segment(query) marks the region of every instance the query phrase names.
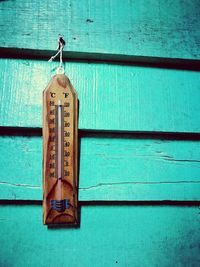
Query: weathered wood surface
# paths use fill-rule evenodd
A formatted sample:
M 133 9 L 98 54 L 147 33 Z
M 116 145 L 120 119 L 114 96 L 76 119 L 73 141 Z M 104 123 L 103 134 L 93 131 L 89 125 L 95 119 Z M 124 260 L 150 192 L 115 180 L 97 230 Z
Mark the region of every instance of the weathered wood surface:
M 43 92 L 43 129 L 42 133 L 43 139 L 43 220 L 44 224 L 54 224 L 63 223 L 78 224 L 77 200 L 78 162 L 78 102 L 77 95 L 67 76 L 62 74 L 58 74 L 53 76 L 47 87 Z
M 77 92 L 80 102 L 79 125 L 79 129 L 106 130 L 135 131 L 184 132 L 200 132 L 200 89 L 199 91 L 200 77 L 199 72 L 193 71 L 152 68 L 105 64 L 92 64 L 71 62 L 66 64 L 66 74 L 70 79 Z M 6 126 L 41 127 L 42 123 L 42 92 L 53 74 L 58 63 L 49 63 L 44 61 L 24 60 L 6 60 L 4 59 L 0 61 L 1 70 L 0 75 L 0 125 Z
M 42 267 L 67 266 L 75 267 L 80 266 L 86 267 L 93 266 L 99 267 L 118 266 L 132 266 L 141 267 L 158 266 L 167 267 L 176 265 L 180 267 L 191 266 L 199 266 L 200 258 L 199 247 L 200 229 L 199 225 L 200 221 L 199 209 L 198 206 L 102 206 L 85 206 L 81 207 L 81 225 L 79 229 L 48 229 L 42 225 L 41 211 L 41 206 L 27 205 L 4 205 L 0 207 L 0 232 L 2 245 L 0 252 L 0 266 L 25 267 L 27 266 L 32 267 L 38 266 Z
M 84 201 L 102 200 L 109 201 L 116 201 L 123 200 L 127 201 L 138 200 L 200 200 L 200 141 L 172 140 L 142 139 L 135 139 L 130 137 L 118 138 L 82 137 L 81 139 L 80 154 L 79 200 Z M 34 200 L 42 200 L 42 151 L 41 137 L 15 137 L 1 137 L 0 142 L 0 193 L 1 199 Z
M 44 1 L 32 0 L 34 1 L 1 1 L 0 8 L 1 23 L 0 28 L 0 39 L 1 47 L 10 48 L 14 50 L 21 49 L 20 53 L 26 52 L 27 48 L 31 54 L 49 54 L 48 50 L 52 51 L 56 49 L 55 41 L 59 33 L 62 33 L 67 41 L 66 50 L 71 52 L 65 54 L 73 57 L 73 53 L 79 52 L 86 53 L 85 57 L 100 58 L 108 58 L 115 59 L 119 54 L 122 58 L 128 56 L 135 58 L 140 57 L 150 58 L 155 57 L 178 59 L 200 59 L 199 39 L 200 35 L 200 21 L 199 0 L 188 1 L 186 0 L 165 0 L 153 1 L 149 0 L 131 1 L 112 0 L 106 1 L 92 1 L 86 0 L 64 1 Z

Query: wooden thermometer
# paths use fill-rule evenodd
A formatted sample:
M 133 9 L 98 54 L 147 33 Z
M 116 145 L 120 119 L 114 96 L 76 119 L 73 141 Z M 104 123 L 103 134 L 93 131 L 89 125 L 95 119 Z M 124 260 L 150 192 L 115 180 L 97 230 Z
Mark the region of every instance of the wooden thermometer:
M 77 124 L 78 116 L 78 102 L 76 93 L 68 78 L 63 74 L 56 74 L 43 92 L 43 220 L 44 224 L 72 224 L 76 225 L 78 223 L 77 212 L 77 182 L 78 142 Z

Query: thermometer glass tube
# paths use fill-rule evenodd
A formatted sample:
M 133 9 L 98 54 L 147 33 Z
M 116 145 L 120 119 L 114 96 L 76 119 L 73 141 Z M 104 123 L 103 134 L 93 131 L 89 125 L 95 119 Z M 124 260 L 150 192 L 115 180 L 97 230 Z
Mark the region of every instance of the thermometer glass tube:
M 63 212 L 64 210 L 69 208 L 69 199 L 63 199 L 62 187 L 63 185 L 63 174 L 64 168 L 63 163 L 64 165 L 63 156 L 63 146 L 64 142 L 63 133 L 63 110 L 62 101 L 60 98 L 57 105 L 56 106 L 56 119 L 55 121 L 56 125 L 55 129 L 56 129 L 55 137 L 56 141 L 56 162 L 55 166 L 56 166 L 57 186 L 57 194 L 56 194 L 58 199 L 51 199 L 51 208 L 59 212 Z

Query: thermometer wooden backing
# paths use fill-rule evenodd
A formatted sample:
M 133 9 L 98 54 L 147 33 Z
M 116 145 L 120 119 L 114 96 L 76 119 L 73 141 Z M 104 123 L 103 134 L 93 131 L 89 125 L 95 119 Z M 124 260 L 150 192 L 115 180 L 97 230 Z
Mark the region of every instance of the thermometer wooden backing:
M 78 146 L 78 131 L 77 127 L 78 113 L 78 102 L 76 93 L 68 78 L 63 74 L 57 74 L 52 79 L 47 87 L 43 92 L 43 220 L 44 224 L 72 224 L 76 225 L 78 223 L 77 212 L 77 190 Z

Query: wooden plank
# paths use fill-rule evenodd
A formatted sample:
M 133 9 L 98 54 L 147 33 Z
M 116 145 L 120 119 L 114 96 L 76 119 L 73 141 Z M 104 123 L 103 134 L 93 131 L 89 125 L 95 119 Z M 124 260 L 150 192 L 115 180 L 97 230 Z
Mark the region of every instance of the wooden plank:
M 106 130 L 131 131 L 185 132 L 200 132 L 200 89 L 199 91 L 200 77 L 199 72 L 195 71 L 177 70 L 105 64 L 92 64 L 71 62 L 66 64 L 66 73 L 69 77 L 78 94 L 80 104 L 79 111 L 79 129 Z M 57 63 L 49 63 L 44 61 L 24 60 L 9 60 L 1 59 L 0 64 L 2 70 L 0 74 L 1 87 L 0 94 L 0 125 L 4 126 L 35 127 L 41 127 L 42 123 L 42 92 L 45 87 L 54 73 Z
M 199 238 L 200 234 L 199 219 L 199 206 L 86 206 L 81 207 L 81 224 L 79 229 L 48 229 L 42 225 L 41 212 L 41 206 L 27 205 L 1 205 L 0 208 L 1 215 L 0 224 L 1 241 L 3 244 L 0 251 L 0 266 L 22 267 L 47 266 L 51 267 L 56 266 L 94 266 L 98 267 L 117 266 L 141 266 L 145 267 L 154 266 L 166 267 L 167 266 L 199 266 L 200 257 L 199 248 Z
M 131 137 L 121 138 L 111 138 L 85 137 L 81 139 L 81 145 L 79 185 L 79 200 L 84 201 L 96 201 L 101 200 L 110 201 L 114 201 L 167 200 L 200 200 L 200 141 L 178 140 L 136 139 Z M 42 150 L 41 137 L 5 137 L 0 138 L 0 148 L 1 152 L 0 159 L 0 191 L 1 199 L 34 200 L 42 200 L 42 192 L 41 188 L 42 182 L 41 174 Z
M 17 49 L 23 54 L 24 50 L 29 49 L 45 51 L 54 50 L 56 46 L 55 42 L 59 32 L 63 34 L 67 42 L 66 51 L 87 53 L 87 57 L 106 58 L 106 54 L 113 58 L 117 55 L 121 55 L 121 57 L 132 56 L 136 58 L 145 57 L 148 61 L 148 57 L 160 58 L 185 59 L 200 59 L 199 39 L 200 35 L 200 25 L 199 0 L 193 0 L 189 2 L 186 0 L 161 0 L 152 2 L 151 0 L 129 1 L 112 0 L 106 1 L 98 1 L 82 0 L 81 3 L 77 0 L 67 2 L 63 0 L 58 3 L 54 0 L 45 2 L 34 0 L 25 2 L 21 0 L 16 2 L 8 1 L 2 1 L 0 8 L 2 22 L 0 26 L 0 42 L 2 47 Z M 65 55 L 70 56 L 70 52 Z

